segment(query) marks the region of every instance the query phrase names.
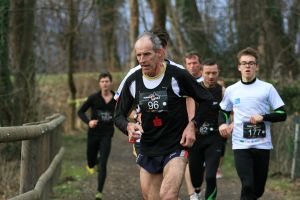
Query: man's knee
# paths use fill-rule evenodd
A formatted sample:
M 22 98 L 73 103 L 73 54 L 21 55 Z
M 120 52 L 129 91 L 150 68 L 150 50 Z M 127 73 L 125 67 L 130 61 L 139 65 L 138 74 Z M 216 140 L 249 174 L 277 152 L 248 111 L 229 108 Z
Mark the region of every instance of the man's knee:
M 264 188 L 256 188 L 255 194 L 257 198 L 259 198 L 263 195 L 264 191 Z
M 244 185 L 242 188 L 241 200 L 255 200 L 257 199 L 255 194 L 254 192 L 254 188 L 252 186 L 248 185 Z
M 160 199 L 163 200 L 173 200 L 178 199 L 178 192 L 173 190 L 174 191 L 170 190 L 161 190 L 160 193 Z

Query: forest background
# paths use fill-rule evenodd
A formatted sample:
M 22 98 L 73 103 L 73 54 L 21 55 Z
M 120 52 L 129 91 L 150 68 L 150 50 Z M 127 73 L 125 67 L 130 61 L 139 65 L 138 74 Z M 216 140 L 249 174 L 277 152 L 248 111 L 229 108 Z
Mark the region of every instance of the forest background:
M 273 83 L 286 103 L 289 117 L 287 123 L 281 123 L 274 128 L 273 141 L 276 148 L 272 156 L 273 167 L 275 172 L 289 175 L 294 146 L 295 124 L 299 122 L 298 114 L 300 109 L 300 0 L 146 0 L 63 0 L 0 0 L 0 126 L 13 126 L 39 120 L 53 113 L 59 112 L 67 115 L 66 132 L 70 133 L 75 129 L 83 128 L 76 118 L 76 112 L 81 102 L 91 93 L 97 90 L 97 75 L 103 71 L 111 71 L 114 76 L 114 90 L 129 69 L 136 65 L 133 47 L 134 42 L 138 35 L 146 30 L 159 28 L 167 30 L 170 36 L 167 57 L 176 62 L 184 65 L 183 56 L 187 51 L 194 50 L 198 51 L 202 58 L 215 58 L 221 69 L 221 75 L 229 85 L 239 79 L 239 74 L 237 68 L 236 55 L 239 50 L 249 46 L 257 49 L 260 55 L 259 63 L 260 67 L 258 78 Z M 19 144 L 0 144 L 1 156 L 3 160 L 14 160 L 19 158 L 15 152 L 19 150 Z

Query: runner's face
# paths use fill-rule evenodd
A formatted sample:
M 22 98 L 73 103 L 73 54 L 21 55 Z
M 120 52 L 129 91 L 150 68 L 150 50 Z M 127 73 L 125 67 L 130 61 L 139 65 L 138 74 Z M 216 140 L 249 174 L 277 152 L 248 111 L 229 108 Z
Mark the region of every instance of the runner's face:
M 159 72 L 159 67 L 162 61 L 163 61 L 164 53 L 163 49 L 161 49 L 156 52 L 153 49 L 153 45 L 149 38 L 145 37 L 143 37 L 136 42 L 135 47 L 136 56 L 138 61 L 142 68 L 143 73 L 149 76 L 154 76 L 158 74 Z
M 99 86 L 102 91 L 106 91 L 111 90 L 111 87 L 112 83 L 109 78 L 110 77 L 104 77 L 100 79 L 99 82 Z
M 239 60 L 238 70 L 241 72 L 242 80 L 245 81 L 250 81 L 254 79 L 258 70 L 258 65 L 257 65 L 255 57 L 254 57 L 250 55 L 242 55 Z
M 219 74 L 219 70 L 217 65 L 216 64 L 214 65 L 203 65 L 203 68 L 202 75 L 204 79 L 204 84 L 207 86 L 212 87 L 216 85 L 217 83 L 218 76 Z
M 197 77 L 201 76 L 201 65 L 197 56 L 194 56 L 190 58 L 185 58 L 186 66 L 186 68 L 191 75 L 197 78 Z

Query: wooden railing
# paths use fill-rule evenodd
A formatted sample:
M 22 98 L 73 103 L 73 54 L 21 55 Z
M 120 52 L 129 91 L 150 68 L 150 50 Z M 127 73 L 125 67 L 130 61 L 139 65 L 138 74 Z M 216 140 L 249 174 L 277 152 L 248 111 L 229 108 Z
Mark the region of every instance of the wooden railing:
M 56 114 L 43 121 L 26 124 L 22 126 L 10 127 L 0 127 L 0 142 L 5 143 L 9 142 L 22 141 L 20 177 L 20 184 L 19 195 L 10 199 L 11 200 L 25 200 L 48 199 L 55 181 L 57 180 L 60 172 L 60 164 L 64 153 L 64 149 L 62 146 L 62 135 L 63 129 L 62 125 L 66 118 L 62 115 Z

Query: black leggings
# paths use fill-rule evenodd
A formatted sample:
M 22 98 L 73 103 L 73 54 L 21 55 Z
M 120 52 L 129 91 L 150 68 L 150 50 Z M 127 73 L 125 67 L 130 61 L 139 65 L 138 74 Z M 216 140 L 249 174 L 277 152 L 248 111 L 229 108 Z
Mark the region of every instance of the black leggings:
M 256 200 L 263 195 L 268 173 L 269 162 L 270 156 L 270 150 L 258 149 L 238 149 L 233 151 L 234 153 L 235 165 L 237 172 L 242 184 L 241 200 Z
M 206 183 L 206 187 L 205 198 L 215 199 L 217 194 L 216 174 L 219 163 L 222 150 L 224 143 L 222 139 L 219 135 L 215 134 L 210 136 L 203 136 L 197 135 L 196 141 L 191 149 L 189 153 L 189 165 L 191 180 L 194 188 L 200 188 L 203 181 L 204 173 L 206 169 L 205 175 Z M 205 162 L 205 168 L 203 165 Z
M 101 137 L 90 134 L 88 135 L 87 150 L 87 158 L 88 166 L 91 168 L 98 164 L 98 186 L 97 190 L 102 193 L 107 173 L 106 167 L 107 165 L 107 161 L 110 153 L 111 147 L 111 137 Z M 100 155 L 98 159 L 98 151 Z

